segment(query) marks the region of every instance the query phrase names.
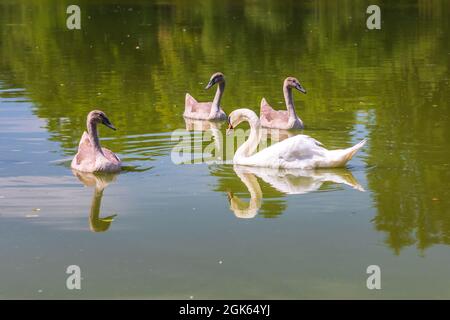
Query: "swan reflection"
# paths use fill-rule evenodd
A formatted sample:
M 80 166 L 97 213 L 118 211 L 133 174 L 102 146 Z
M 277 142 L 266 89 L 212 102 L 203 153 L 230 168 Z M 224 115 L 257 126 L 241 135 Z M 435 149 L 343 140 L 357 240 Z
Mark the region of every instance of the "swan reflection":
M 103 232 L 107 231 L 110 227 L 114 219 L 117 215 L 116 214 L 101 218 L 100 215 L 101 202 L 102 200 L 104 190 L 108 185 L 116 180 L 117 174 L 106 173 L 98 174 L 81 172 L 76 170 L 72 170 L 73 174 L 87 187 L 94 187 L 94 192 L 91 204 L 89 219 L 89 224 L 91 232 Z
M 240 199 L 231 192 L 228 192 L 228 197 L 230 204 L 230 208 L 238 218 L 252 218 L 256 216 L 262 205 L 263 194 L 257 178 L 259 178 L 277 190 L 284 194 L 304 194 L 319 190 L 324 183 L 328 182 L 347 185 L 358 191 L 365 191 L 350 171 L 344 168 L 338 169 L 316 170 L 282 169 L 276 169 L 255 167 L 234 165 L 233 168 L 235 172 L 247 189 L 250 194 L 250 201 L 246 202 Z
M 237 175 L 247 188 L 250 194 L 250 201 L 247 203 L 243 201 L 236 196 L 232 192 L 228 192 L 228 197 L 230 204 L 231 210 L 235 213 L 236 217 L 241 218 L 254 218 L 257 214 L 261 206 L 263 194 L 257 179 L 254 174 L 246 170 L 246 167 L 238 166 L 233 166 L 234 170 Z
M 211 131 L 220 130 L 221 127 L 223 123 L 217 121 L 199 120 L 187 118 L 185 116 L 184 121 L 185 119 L 186 130 L 189 131 L 202 131 L 202 132 L 206 131 L 211 130 Z
M 221 158 L 223 147 L 223 137 L 221 129 L 223 123 L 216 121 L 200 120 L 192 119 L 184 117 L 186 127 L 186 131 L 211 132 L 212 137 L 214 142 L 213 147 L 207 148 L 201 152 L 207 153 L 211 153 L 211 156 L 213 156 L 213 150 L 215 150 L 214 154 L 218 155 L 216 160 L 221 160 Z M 202 140 L 207 141 L 206 137 L 202 136 Z

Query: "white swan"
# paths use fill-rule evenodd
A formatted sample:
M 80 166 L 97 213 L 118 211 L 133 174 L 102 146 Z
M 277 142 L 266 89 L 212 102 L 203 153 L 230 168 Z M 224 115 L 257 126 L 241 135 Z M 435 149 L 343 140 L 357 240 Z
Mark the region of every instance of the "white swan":
M 325 149 L 320 142 L 306 135 L 296 135 L 273 145 L 255 154 L 258 145 L 261 137 L 261 125 L 258 117 L 252 110 L 246 109 L 237 109 L 231 113 L 228 119 L 229 124 L 227 134 L 235 127 L 245 120 L 250 123 L 250 133 L 249 137 L 237 150 L 233 158 L 233 164 L 252 166 L 275 168 L 298 169 L 330 168 L 339 167 L 343 167 L 365 143 L 366 139 L 351 147 L 346 149 L 332 150 Z

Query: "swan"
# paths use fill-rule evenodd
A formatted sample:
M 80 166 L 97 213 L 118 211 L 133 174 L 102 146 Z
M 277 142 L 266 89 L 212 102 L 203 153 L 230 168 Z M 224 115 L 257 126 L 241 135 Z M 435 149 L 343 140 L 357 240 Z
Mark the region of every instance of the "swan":
M 304 128 L 302 120 L 297 116 L 294 105 L 293 99 L 292 88 L 293 88 L 305 94 L 306 94 L 306 90 L 305 90 L 297 79 L 293 77 L 287 77 L 284 81 L 283 86 L 283 90 L 287 111 L 281 110 L 274 110 L 267 102 L 265 98 L 262 98 L 260 107 L 260 111 L 261 125 L 268 128 L 289 130 L 290 129 L 302 129 Z
M 92 199 L 89 220 L 89 224 L 91 232 L 102 232 L 107 231 L 117 215 L 116 214 L 102 218 L 100 218 L 100 208 L 104 190 L 111 182 L 115 181 L 117 174 L 97 174 L 82 172 L 76 170 L 72 170 L 73 174 L 86 186 L 90 187 L 94 186 L 94 194 Z
M 221 100 L 225 87 L 225 79 L 223 73 L 217 72 L 212 75 L 205 89 L 211 88 L 214 84 L 218 84 L 218 85 L 214 99 L 212 102 L 199 102 L 188 93 L 186 93 L 185 100 L 185 110 L 183 116 L 187 118 L 195 119 L 200 120 L 216 120 L 223 121 L 227 119 L 227 117 L 225 113 L 222 109 L 220 105 Z
M 252 110 L 246 109 L 237 109 L 231 113 L 228 119 L 229 125 L 228 124 L 227 135 L 234 128 L 242 122 L 247 121 L 250 125 L 250 133 L 249 137 L 237 150 L 233 158 L 233 163 L 243 165 L 260 167 L 298 169 L 330 168 L 339 167 L 343 167 L 366 142 L 365 139 L 352 147 L 346 149 L 332 150 L 325 149 L 320 142 L 306 135 L 297 135 L 274 144 L 256 153 L 255 153 L 261 138 L 261 126 L 257 115 Z
M 121 161 L 118 156 L 108 149 L 101 147 L 97 130 L 97 124 L 101 123 L 110 128 L 116 130 L 103 111 L 95 110 L 89 113 L 87 117 L 87 132 L 85 131 L 82 136 L 78 147 L 78 151 L 71 163 L 71 168 L 75 169 L 82 172 L 117 172 L 121 170 Z

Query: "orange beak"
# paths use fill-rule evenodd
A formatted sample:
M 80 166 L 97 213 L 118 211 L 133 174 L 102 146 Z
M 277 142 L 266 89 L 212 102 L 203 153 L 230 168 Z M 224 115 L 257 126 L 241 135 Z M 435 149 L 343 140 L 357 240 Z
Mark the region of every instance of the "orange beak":
M 232 123 L 228 123 L 228 126 L 226 131 L 226 135 L 230 135 L 233 129 L 234 129 L 232 125 L 230 124 Z

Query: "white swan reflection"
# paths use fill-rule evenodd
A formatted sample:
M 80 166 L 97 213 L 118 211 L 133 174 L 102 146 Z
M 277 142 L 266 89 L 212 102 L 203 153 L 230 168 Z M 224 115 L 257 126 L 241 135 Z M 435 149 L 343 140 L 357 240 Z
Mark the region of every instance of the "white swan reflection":
M 257 178 L 261 179 L 272 186 L 275 189 L 285 194 L 304 194 L 316 191 L 326 182 L 347 185 L 358 191 L 365 191 L 350 171 L 346 169 L 309 170 L 289 169 L 274 169 L 234 165 L 233 169 L 242 182 L 247 188 L 250 195 L 250 201 L 246 202 L 240 199 L 231 192 L 228 192 L 228 197 L 230 204 L 230 208 L 238 218 L 252 218 L 256 216 L 262 204 L 263 194 Z
M 108 185 L 116 180 L 117 174 L 107 173 L 98 174 L 81 172 L 76 170 L 72 170 L 73 174 L 86 186 L 90 187 L 94 187 L 94 192 L 91 204 L 89 219 L 89 224 L 91 232 L 104 232 L 108 230 L 117 215 L 116 214 L 101 218 L 100 215 L 101 202 L 102 200 L 104 190 Z

